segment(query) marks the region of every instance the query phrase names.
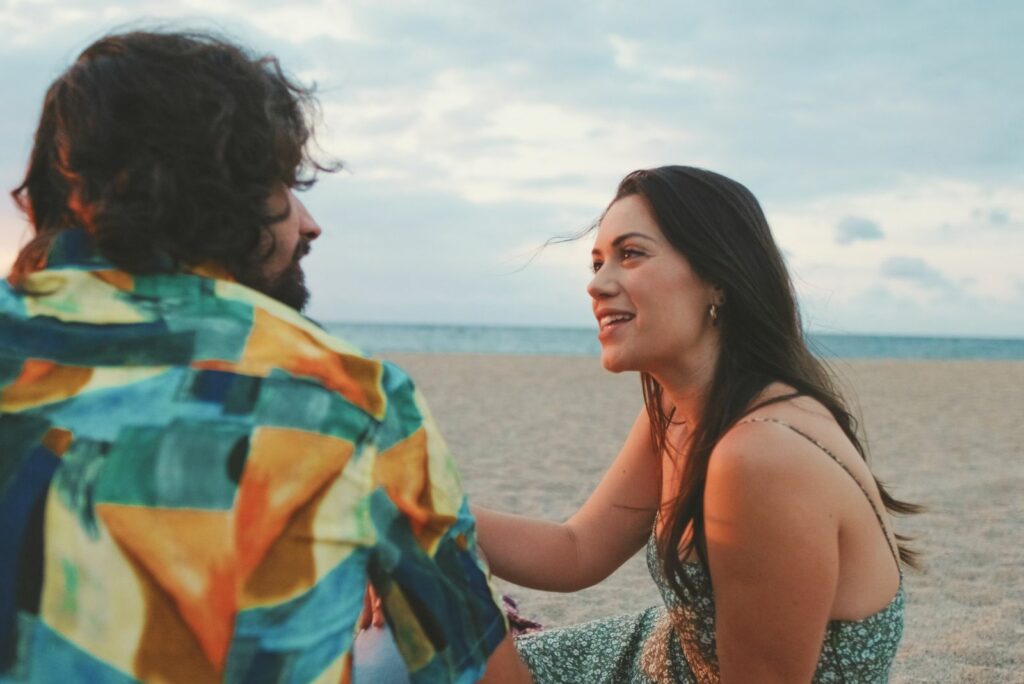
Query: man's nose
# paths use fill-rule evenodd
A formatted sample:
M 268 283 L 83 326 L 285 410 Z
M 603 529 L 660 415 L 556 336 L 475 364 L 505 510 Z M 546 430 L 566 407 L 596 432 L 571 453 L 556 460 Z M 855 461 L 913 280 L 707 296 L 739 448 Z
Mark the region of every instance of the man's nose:
M 293 193 L 291 199 L 294 211 L 298 211 L 300 235 L 305 239 L 311 241 L 320 236 L 322 229 L 302 202 Z

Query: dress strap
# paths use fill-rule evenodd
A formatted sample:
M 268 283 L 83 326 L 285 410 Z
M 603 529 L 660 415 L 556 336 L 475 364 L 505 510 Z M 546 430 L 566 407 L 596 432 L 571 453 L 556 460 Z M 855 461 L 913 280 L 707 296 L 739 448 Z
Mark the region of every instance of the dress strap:
M 839 458 L 829 449 L 816 439 L 800 429 L 784 421 L 775 418 L 761 417 L 743 419 L 736 424 L 751 423 L 774 423 L 785 427 L 807 440 L 827 455 L 848 474 L 861 490 L 871 507 L 888 546 L 896 562 L 897 568 L 902 573 L 899 557 L 889 538 L 882 515 L 868 491 L 861 482 Z

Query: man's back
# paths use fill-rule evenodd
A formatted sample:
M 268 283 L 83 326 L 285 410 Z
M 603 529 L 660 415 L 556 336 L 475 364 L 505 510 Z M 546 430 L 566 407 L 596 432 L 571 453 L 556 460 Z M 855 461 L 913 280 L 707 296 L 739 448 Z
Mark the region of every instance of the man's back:
M 475 551 L 473 526 L 451 457 L 410 380 L 395 367 L 366 358 L 286 307 L 211 269 L 141 276 L 116 269 L 98 255 L 86 233 L 70 228 L 56 238 L 45 269 L 0 290 L 0 639 L 6 647 L 7 676 L 37 680 L 152 681 L 346 681 L 351 669 L 351 647 L 368 580 L 376 587 L 413 681 L 474 681 L 507 630 Z

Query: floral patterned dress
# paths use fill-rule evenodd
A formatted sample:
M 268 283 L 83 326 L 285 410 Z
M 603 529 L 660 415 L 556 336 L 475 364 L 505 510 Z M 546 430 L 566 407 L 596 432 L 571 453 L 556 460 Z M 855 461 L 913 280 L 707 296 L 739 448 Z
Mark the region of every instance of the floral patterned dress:
M 646 547 L 646 559 L 651 576 L 661 593 L 665 605 L 652 607 L 637 613 L 603 618 L 571 627 L 532 633 L 517 639 L 517 648 L 538 684 L 661 683 L 674 682 L 708 684 L 720 681 L 715 638 L 715 611 L 710 578 L 701 563 L 686 563 L 683 568 L 693 589 L 686 591 L 682 599 L 672 591 L 663 572 L 653 533 Z M 828 624 L 813 683 L 845 682 L 863 684 L 888 681 L 888 674 L 902 635 L 905 594 L 901 572 L 899 588 L 892 600 L 881 610 L 859 621 L 832 620 Z M 846 469 L 833 453 L 807 435 L 785 423 L 780 423 L 809 440 Z M 881 524 L 881 514 L 868 498 Z

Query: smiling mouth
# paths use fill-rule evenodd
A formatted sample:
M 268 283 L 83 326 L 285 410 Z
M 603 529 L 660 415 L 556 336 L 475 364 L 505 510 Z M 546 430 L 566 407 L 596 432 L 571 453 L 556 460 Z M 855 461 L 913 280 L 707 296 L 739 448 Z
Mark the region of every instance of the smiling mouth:
M 599 330 L 602 332 L 608 331 L 630 321 L 635 317 L 631 314 L 608 314 L 610 315 L 602 316 L 599 320 Z

